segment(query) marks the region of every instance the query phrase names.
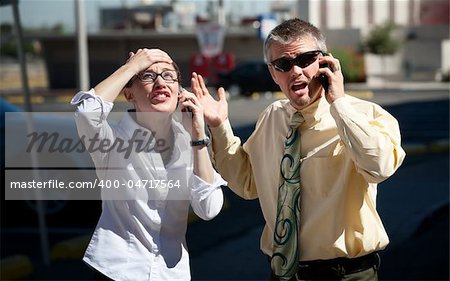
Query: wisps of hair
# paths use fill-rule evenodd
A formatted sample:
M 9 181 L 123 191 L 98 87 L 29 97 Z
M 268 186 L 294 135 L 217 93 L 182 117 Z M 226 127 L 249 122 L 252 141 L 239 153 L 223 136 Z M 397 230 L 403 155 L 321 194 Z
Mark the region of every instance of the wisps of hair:
M 304 38 L 309 36 L 313 38 L 316 42 L 318 49 L 327 53 L 326 40 L 324 36 L 319 29 L 310 23 L 305 21 L 298 18 L 294 18 L 285 21 L 280 24 L 273 29 L 272 30 L 267 37 L 264 43 L 264 59 L 266 63 L 269 63 L 269 54 L 268 53 L 270 48 L 273 43 L 288 44 L 293 42 L 301 38 Z

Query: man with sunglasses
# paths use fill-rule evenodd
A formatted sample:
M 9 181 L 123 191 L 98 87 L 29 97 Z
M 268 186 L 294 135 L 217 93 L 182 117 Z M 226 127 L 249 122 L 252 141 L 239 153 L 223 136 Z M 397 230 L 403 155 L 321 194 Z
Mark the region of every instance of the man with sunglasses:
M 77 106 L 76 121 L 79 134 L 95 165 L 102 198 L 102 213 L 86 251 L 83 259 L 94 271 L 96 280 L 190 280 L 189 256 L 185 238 L 189 209 L 192 208 L 196 215 L 205 220 L 213 219 L 222 209 L 223 195 L 220 186 L 227 183 L 214 171 L 207 148 L 209 141 L 205 134 L 205 124 L 202 106 L 195 95 L 181 88 L 178 67 L 168 54 L 158 49 L 140 49 L 131 54 L 126 63 L 88 92 L 82 91 L 76 94 L 71 103 Z M 109 124 L 107 117 L 113 108 L 113 103 L 121 92 L 134 108 L 125 113 L 118 124 Z M 180 121 L 175 118 L 175 112 L 179 106 L 186 112 Z
M 223 87 L 218 90 L 218 101 L 212 98 L 199 75 L 193 77 L 193 90 L 203 105 L 205 118 L 211 132 L 215 166 L 234 192 L 245 199 L 258 199 L 266 222 L 261 239 L 261 250 L 269 258 L 271 269 L 271 280 L 377 280 L 377 273 L 380 260 L 377 252 L 385 248 L 389 240 L 376 209 L 377 184 L 391 176 L 400 166 L 406 154 L 400 146 L 400 132 L 397 120 L 378 105 L 346 95 L 339 60 L 327 53 L 324 37 L 316 27 L 299 19 L 290 19 L 280 24 L 271 31 L 264 43 L 264 55 L 273 79 L 288 99 L 274 102 L 260 115 L 253 133 L 242 146 L 239 138 L 234 136 L 228 117 L 228 107 Z

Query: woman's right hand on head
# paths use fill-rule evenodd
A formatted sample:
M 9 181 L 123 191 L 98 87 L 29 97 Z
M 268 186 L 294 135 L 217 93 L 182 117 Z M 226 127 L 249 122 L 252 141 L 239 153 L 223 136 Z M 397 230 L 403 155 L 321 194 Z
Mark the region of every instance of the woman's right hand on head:
M 127 64 L 134 69 L 134 73 L 137 74 L 149 68 L 152 64 L 160 62 L 172 63 L 173 61 L 169 55 L 165 52 L 159 49 L 149 49 L 146 48 L 142 49 L 137 49 L 136 53 L 130 52 L 128 57 Z
M 218 89 L 218 96 L 219 100 L 215 100 L 210 94 L 205 84 L 203 77 L 197 73 L 193 72 L 192 74 L 191 83 L 192 92 L 196 95 L 203 108 L 204 117 L 207 124 L 212 127 L 216 127 L 223 123 L 228 117 L 228 104 L 226 98 L 225 91 L 222 87 Z
M 167 53 L 158 49 L 138 49 L 135 53 L 131 52 L 130 51 L 128 61 L 113 73 L 94 87 L 96 94 L 103 98 L 105 101 L 114 102 L 118 95 L 124 90 L 124 94 L 126 95 L 127 99 L 131 101 L 131 93 L 126 85 L 134 76 L 147 69 L 153 64 L 159 62 L 163 62 L 171 64 L 173 61 Z

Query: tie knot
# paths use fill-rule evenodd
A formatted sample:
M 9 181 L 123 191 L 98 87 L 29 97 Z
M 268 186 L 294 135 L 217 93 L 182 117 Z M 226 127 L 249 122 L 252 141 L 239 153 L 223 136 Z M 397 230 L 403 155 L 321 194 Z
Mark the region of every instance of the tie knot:
M 302 122 L 306 121 L 305 120 L 301 113 L 297 111 L 292 115 L 289 126 L 290 125 L 291 128 L 298 128 Z

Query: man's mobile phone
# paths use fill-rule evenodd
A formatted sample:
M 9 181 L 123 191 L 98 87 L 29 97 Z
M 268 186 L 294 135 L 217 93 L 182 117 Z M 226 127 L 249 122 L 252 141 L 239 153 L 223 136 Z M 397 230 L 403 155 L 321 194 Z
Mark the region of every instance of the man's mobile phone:
M 321 74 L 319 77 L 321 84 L 327 94 L 328 91 L 329 83 L 328 78 L 329 77 L 324 74 Z M 323 63 L 318 66 L 321 68 L 328 67 L 329 69 L 329 65 L 327 63 Z M 322 54 L 325 56 L 328 56 L 328 53 L 323 52 Z
M 324 74 L 321 74 L 319 77 L 321 83 L 323 88 L 324 88 L 325 92 L 328 92 L 329 83 L 328 78 L 329 77 Z M 320 64 L 319 68 L 329 67 L 328 64 L 324 63 L 326 64 Z

